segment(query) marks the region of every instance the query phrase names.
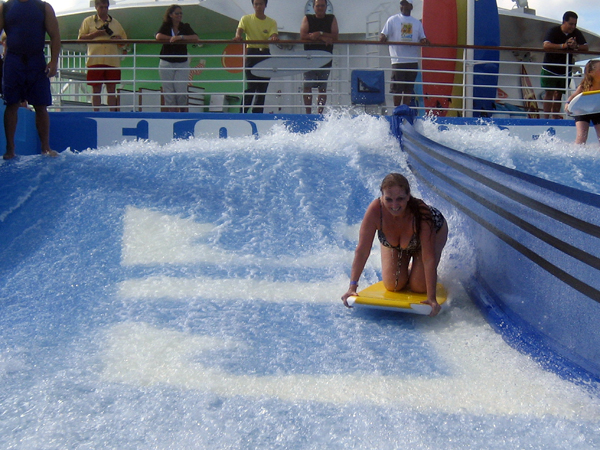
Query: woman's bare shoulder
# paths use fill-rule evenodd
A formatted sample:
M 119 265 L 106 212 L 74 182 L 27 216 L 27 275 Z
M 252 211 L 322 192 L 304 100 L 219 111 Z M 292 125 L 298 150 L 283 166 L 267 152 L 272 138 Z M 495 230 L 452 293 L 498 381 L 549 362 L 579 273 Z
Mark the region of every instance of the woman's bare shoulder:
M 377 214 L 378 216 L 381 206 L 379 197 L 371 202 L 367 208 L 365 216 L 369 215 Z
M 374 226 L 377 228 L 379 221 L 380 210 L 380 206 L 379 199 L 375 199 L 368 206 L 363 219 L 363 224 L 368 224 Z

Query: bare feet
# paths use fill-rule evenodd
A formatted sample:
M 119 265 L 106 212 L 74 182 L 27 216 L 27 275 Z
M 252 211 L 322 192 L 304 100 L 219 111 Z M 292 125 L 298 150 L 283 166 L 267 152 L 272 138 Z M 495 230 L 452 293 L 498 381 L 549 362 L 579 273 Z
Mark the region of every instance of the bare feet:
M 57 151 L 52 150 L 48 150 L 46 151 L 42 151 L 42 155 L 45 156 L 52 157 L 56 157 L 59 155 Z M 3 160 L 8 160 L 12 159 L 16 157 L 16 155 L 14 151 L 11 152 L 7 151 L 3 156 Z

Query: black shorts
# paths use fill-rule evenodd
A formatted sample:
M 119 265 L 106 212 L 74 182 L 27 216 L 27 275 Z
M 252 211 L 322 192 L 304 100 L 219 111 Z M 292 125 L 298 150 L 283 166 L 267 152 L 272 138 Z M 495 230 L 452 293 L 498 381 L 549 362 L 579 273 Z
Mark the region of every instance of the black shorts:
M 391 66 L 393 70 L 391 79 L 390 92 L 393 93 L 414 93 L 414 83 L 418 74 L 418 63 L 398 63 Z
M 594 126 L 600 124 L 600 113 L 595 113 L 594 114 L 590 114 L 579 116 L 574 116 L 575 122 L 583 121 L 584 122 L 591 122 Z

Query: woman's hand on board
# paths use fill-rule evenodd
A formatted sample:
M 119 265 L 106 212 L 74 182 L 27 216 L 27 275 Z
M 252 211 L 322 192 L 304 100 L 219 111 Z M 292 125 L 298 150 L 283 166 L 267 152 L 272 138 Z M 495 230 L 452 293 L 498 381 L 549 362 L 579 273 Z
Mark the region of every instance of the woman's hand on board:
M 441 305 L 434 299 L 428 299 L 422 302 L 424 304 L 430 305 L 432 309 L 431 308 L 431 313 L 429 314 L 430 318 L 435 316 L 439 313 L 441 309 Z
M 351 308 L 353 307 L 349 305 L 347 301 L 348 298 L 352 296 L 358 296 L 356 289 L 351 287 L 348 290 L 341 298 L 342 301 L 347 308 Z

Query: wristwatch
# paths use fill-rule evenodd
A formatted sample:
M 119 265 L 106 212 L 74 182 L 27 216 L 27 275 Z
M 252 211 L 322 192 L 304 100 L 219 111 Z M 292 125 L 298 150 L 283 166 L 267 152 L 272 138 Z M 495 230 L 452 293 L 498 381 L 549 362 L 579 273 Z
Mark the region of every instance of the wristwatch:
M 319 31 L 321 37 L 323 34 L 325 33 L 323 31 Z

